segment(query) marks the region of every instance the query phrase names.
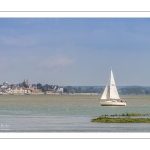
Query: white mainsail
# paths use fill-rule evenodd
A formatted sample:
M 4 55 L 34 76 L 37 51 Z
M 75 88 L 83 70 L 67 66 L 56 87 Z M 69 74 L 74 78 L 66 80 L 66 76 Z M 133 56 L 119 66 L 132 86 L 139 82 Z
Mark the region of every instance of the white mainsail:
M 110 99 L 120 99 L 116 86 L 113 74 L 112 70 L 111 69 L 111 73 L 110 84 Z
M 106 85 L 105 89 L 101 98 L 102 99 L 108 99 L 108 85 Z

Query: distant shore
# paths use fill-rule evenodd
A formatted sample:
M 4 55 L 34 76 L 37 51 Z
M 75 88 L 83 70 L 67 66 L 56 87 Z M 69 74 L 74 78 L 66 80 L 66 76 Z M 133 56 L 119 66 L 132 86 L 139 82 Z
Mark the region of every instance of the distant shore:
M 0 93 L 0 95 L 102 95 L 98 93 L 53 93 L 49 92 L 45 93 L 43 92 L 41 93 L 32 93 L 28 94 L 20 93 L 13 93 L 15 94 L 9 93 Z

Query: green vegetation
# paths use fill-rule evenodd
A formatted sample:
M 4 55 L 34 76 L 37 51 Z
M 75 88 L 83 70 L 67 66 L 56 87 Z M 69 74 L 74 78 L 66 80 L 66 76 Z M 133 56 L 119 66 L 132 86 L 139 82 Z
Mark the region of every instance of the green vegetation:
M 124 114 L 124 113 L 120 115 L 115 114 L 115 115 L 110 115 L 111 117 L 108 117 L 108 115 L 102 115 L 101 117 L 90 120 L 93 122 L 108 123 L 150 123 L 150 118 L 131 118 L 131 116 L 144 116 L 149 114 L 130 113 L 128 113 Z M 112 117 L 113 116 L 123 116 L 121 117 L 116 117 L 112 118 Z
M 124 113 L 120 115 L 114 114 L 116 115 L 109 115 L 111 116 L 145 116 L 149 114 L 145 114 L 133 113 L 128 113 L 124 114 Z M 108 115 L 104 115 L 107 116 L 108 116 Z M 103 116 L 103 115 L 102 114 L 102 116 Z
M 63 89 L 64 87 L 64 92 L 67 93 L 73 93 L 71 94 L 76 93 L 97 93 L 102 94 L 104 90 L 105 86 L 64 86 Z M 150 87 L 134 86 L 125 86 L 123 87 L 117 87 L 118 89 L 119 94 L 124 95 L 149 95 L 150 93 Z M 56 85 L 49 85 L 47 84 L 43 85 L 40 83 L 38 83 L 37 86 L 37 88 L 42 90 L 44 92 L 49 91 L 53 91 L 55 86 L 56 86 L 57 89 L 59 87 Z
M 58 86 L 56 85 L 49 85 L 47 84 L 43 85 L 40 83 L 37 84 L 37 89 L 39 89 L 43 91 L 43 92 L 50 91 L 56 92 L 58 90 Z
M 129 95 L 133 94 L 138 95 L 143 94 L 141 95 L 146 95 L 150 94 L 150 87 L 146 87 L 136 86 L 132 86 L 130 87 L 124 87 L 119 89 L 119 93 L 125 95 Z
M 104 90 L 105 86 L 65 86 L 64 88 L 64 92 L 67 93 L 98 93 L 102 94 Z M 119 94 L 124 95 L 146 95 L 150 94 L 150 87 L 134 86 L 125 86 L 123 87 L 117 87 L 118 89 Z
M 69 93 L 102 93 L 104 89 L 103 87 L 99 87 L 85 86 L 78 86 L 80 87 L 72 86 L 67 86 L 64 88 L 64 92 Z
M 93 122 L 108 123 L 150 123 L 150 118 L 128 118 L 130 117 L 126 118 L 119 118 L 121 117 L 117 118 L 112 118 L 104 117 L 100 117 L 98 118 L 90 120 Z

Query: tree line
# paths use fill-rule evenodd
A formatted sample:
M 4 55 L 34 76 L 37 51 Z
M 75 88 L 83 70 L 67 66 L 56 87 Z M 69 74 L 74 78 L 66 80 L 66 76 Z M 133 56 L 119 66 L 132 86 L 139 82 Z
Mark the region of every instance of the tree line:
M 134 94 L 135 95 L 146 94 L 144 95 L 150 94 L 150 87 L 135 86 L 131 86 L 129 87 L 122 87 L 118 88 L 118 90 L 119 94 L 126 95 Z M 97 93 L 102 94 L 104 90 L 105 87 L 81 87 L 83 86 L 79 87 L 67 86 L 65 87 L 64 88 L 64 92 L 69 93 Z
M 129 94 L 127 95 L 133 94 L 137 95 L 142 94 L 146 95 L 150 94 L 150 87 L 147 87 L 137 86 L 135 87 L 127 87 L 121 88 L 119 89 L 119 93 L 124 95 Z
M 78 86 L 80 87 L 67 86 L 65 87 L 64 88 L 64 92 L 69 93 L 102 93 L 103 92 L 103 88 L 101 87 L 84 87 L 80 86 L 82 87 Z
M 98 87 L 94 86 L 64 86 L 64 91 L 62 92 L 67 93 L 97 93 L 102 94 L 104 90 L 105 87 L 103 86 L 96 86 Z M 147 95 L 150 94 L 150 87 L 134 86 L 128 86 L 124 87 L 118 87 L 118 90 L 119 94 L 126 95 L 135 94 L 133 95 L 143 94 Z M 59 86 L 57 85 L 49 85 L 47 84 L 43 85 L 39 83 L 37 84 L 37 88 L 42 90 L 44 92 L 49 91 L 56 92 L 58 90 Z M 25 86 L 24 82 L 23 85 L 24 86 Z
M 44 92 L 48 91 L 55 92 L 58 90 L 59 86 L 57 85 L 49 85 L 47 84 L 43 85 L 40 83 L 37 84 L 37 89 L 40 89 Z

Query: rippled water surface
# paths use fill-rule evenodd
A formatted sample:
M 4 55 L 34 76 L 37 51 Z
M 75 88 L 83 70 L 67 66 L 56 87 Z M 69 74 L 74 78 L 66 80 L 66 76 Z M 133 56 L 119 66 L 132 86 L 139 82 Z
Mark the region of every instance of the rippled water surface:
M 126 113 L 130 113 L 135 112 L 133 113 L 147 114 L 146 117 L 150 117 L 150 96 L 136 95 L 120 96 L 127 102 L 127 106 L 123 107 L 108 107 L 100 106 L 99 99 L 100 101 L 100 95 L 21 95 L 9 95 L 11 96 L 5 95 L 0 95 L 0 131 L 31 131 L 36 132 L 40 131 L 55 132 L 150 132 L 150 124 L 146 123 L 125 124 L 105 123 L 97 123 L 91 122 L 91 119 L 98 117 L 102 115 L 109 115 Z

